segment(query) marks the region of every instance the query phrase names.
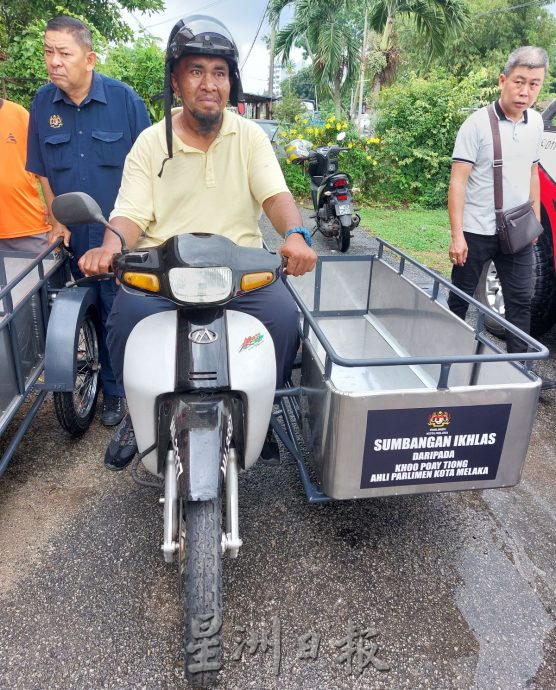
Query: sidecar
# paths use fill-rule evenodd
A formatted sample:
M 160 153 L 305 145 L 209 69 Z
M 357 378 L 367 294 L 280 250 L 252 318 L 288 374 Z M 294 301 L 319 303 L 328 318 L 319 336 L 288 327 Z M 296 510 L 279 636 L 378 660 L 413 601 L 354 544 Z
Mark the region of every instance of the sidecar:
M 86 430 L 94 414 L 98 389 L 98 343 L 96 327 L 96 299 L 94 291 L 82 288 L 79 296 L 74 293 L 74 305 L 72 309 L 56 305 L 56 297 L 70 278 L 67 254 L 56 243 L 38 255 L 26 252 L 0 252 L 0 441 L 5 437 L 0 458 L 0 477 L 2 475 L 49 391 L 54 391 L 55 408 L 60 424 L 72 436 L 78 436 Z M 45 362 L 49 363 L 50 380 L 44 381 Z
M 445 299 L 451 284 L 381 239 L 376 254 L 364 256 L 320 256 L 315 272 L 287 281 L 301 312 L 302 350 L 300 385 L 280 392 L 280 411 L 273 420 L 274 430 L 295 458 L 310 502 L 380 496 L 507 487 L 519 483 L 535 416 L 541 381 L 532 371 L 533 361 L 549 357 L 545 347 L 503 320 L 499 323 L 521 337 L 530 351 L 508 355 L 484 329 L 485 316 L 496 317 L 477 301 L 462 294 L 474 307 L 474 323 L 465 323 L 449 311 Z

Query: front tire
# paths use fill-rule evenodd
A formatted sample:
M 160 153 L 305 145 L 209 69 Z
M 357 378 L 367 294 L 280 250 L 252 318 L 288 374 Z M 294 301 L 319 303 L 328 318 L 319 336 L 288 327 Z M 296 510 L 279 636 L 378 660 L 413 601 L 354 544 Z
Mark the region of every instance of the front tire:
M 340 226 L 338 234 L 336 238 L 339 251 L 343 253 L 347 252 L 349 248 L 350 244 L 351 234 L 351 226 L 346 227 L 340 223 Z
M 69 392 L 54 393 L 54 402 L 56 414 L 60 424 L 72 438 L 76 438 L 84 434 L 94 417 L 99 389 L 99 353 L 98 336 L 94 311 L 89 310 L 85 315 L 80 323 L 76 349 L 74 356 L 76 363 L 76 375 L 73 391 Z
M 186 677 L 192 687 L 207 688 L 213 684 L 221 667 L 222 653 L 222 513 L 222 497 L 208 501 L 184 501 L 183 508 L 185 519 L 185 542 L 181 589 L 184 609 L 184 652 Z

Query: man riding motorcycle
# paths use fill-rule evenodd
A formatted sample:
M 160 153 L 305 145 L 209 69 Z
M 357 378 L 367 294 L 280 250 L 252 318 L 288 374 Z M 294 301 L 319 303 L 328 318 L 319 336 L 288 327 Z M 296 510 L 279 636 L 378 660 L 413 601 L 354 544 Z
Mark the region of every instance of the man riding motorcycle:
M 241 246 L 262 247 L 262 237 L 257 223 L 262 208 L 284 241 L 279 251 L 287 260 L 287 274 L 301 275 L 313 269 L 317 258 L 310 246 L 310 236 L 286 184 L 269 140 L 258 126 L 225 109 L 228 101 L 236 107 L 242 96 L 237 47 L 222 22 L 206 16 L 196 15 L 181 20 L 172 28 L 167 45 L 165 73 L 165 119 L 142 132 L 127 158 L 120 189 L 110 221 L 122 234 L 129 248 L 140 248 L 157 245 L 174 235 L 193 232 L 208 232 L 226 236 Z M 237 298 L 229 307 L 256 316 L 269 330 L 275 346 L 277 365 L 277 386 L 281 388 L 289 377 L 298 346 L 298 320 L 296 304 L 282 281 L 278 281 L 267 289 Z M 134 326 L 147 315 L 176 308 L 172 303 L 160 298 L 144 296 L 127 288 L 120 288 L 107 324 L 110 358 L 118 382 L 123 382 L 123 366 L 125 343 Z M 130 417 L 125 415 L 106 451 L 105 464 L 110 470 L 122 470 L 138 451 Z M 120 240 L 107 229 L 102 246 L 87 252 L 78 263 L 85 276 L 109 271 L 113 254 L 121 250 Z M 278 458 L 277 445 L 269 430 L 262 456 L 271 461 Z M 181 99 L 182 108 L 171 108 L 173 93 Z

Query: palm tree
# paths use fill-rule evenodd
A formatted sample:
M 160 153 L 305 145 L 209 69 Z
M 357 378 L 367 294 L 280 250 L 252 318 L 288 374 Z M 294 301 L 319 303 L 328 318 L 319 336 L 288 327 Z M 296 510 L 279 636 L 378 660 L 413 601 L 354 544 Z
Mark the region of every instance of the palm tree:
M 468 15 L 468 8 L 465 0 L 369 0 L 369 24 L 381 37 L 379 47 L 386 59 L 386 66 L 375 78 L 374 90 L 377 94 L 382 84 L 392 79 L 396 69 L 397 55 L 394 42 L 394 28 L 396 19 L 402 16 L 413 21 L 420 38 L 428 45 L 430 57 L 438 56 L 443 53 L 450 39 L 460 34 L 466 26 Z
M 341 98 L 343 91 L 355 81 L 360 54 L 360 38 L 349 13 L 351 3 L 347 0 L 338 0 L 334 4 L 327 0 L 271 0 L 268 12 L 270 22 L 276 22 L 282 10 L 288 5 L 294 5 L 295 10 L 292 22 L 278 32 L 276 39 L 276 53 L 282 56 L 284 61 L 288 59 L 294 45 L 302 45 L 311 59 L 315 83 L 320 92 L 329 91 L 334 101 L 336 113 L 339 117 L 342 111 Z

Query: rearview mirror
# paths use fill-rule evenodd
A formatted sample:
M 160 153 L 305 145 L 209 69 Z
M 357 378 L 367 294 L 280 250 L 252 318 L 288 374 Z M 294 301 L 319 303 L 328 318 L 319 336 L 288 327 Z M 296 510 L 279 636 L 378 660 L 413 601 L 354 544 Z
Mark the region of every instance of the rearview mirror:
M 109 229 L 117 235 L 120 240 L 123 253 L 127 253 L 128 249 L 123 235 L 106 220 L 103 215 L 101 209 L 95 200 L 87 194 L 82 192 L 71 192 L 56 196 L 52 203 L 52 212 L 57 221 L 64 225 L 75 225 L 96 223 L 101 224 Z
M 58 221 L 64 225 L 69 225 L 95 223 L 99 223 L 106 226 L 108 224 L 95 200 L 87 194 L 82 192 L 72 192 L 57 196 L 53 201 L 52 206 L 52 210 L 55 217 Z

